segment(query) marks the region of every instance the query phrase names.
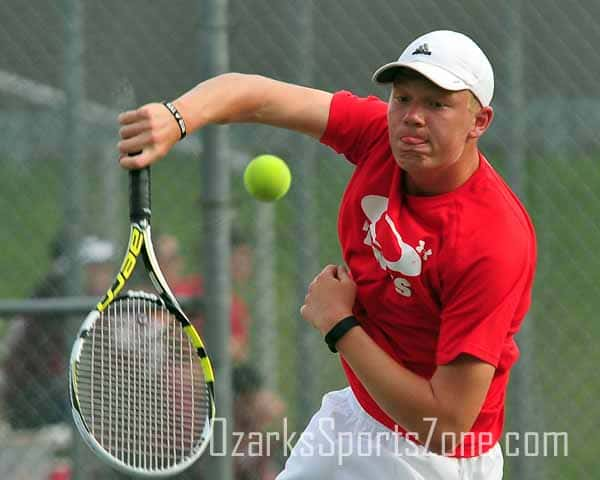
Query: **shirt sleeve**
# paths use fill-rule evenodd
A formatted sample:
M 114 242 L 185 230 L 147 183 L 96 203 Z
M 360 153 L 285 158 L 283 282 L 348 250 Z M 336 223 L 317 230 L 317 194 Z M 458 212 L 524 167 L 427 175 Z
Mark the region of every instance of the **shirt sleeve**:
M 495 247 L 491 240 L 487 243 L 478 242 L 480 249 L 463 247 L 461 258 L 457 260 L 452 269 L 443 278 L 441 323 L 435 362 L 439 365 L 447 364 L 463 353 L 472 355 L 498 368 L 503 351 L 522 321 L 530 302 L 532 270 L 533 260 L 526 237 L 512 242 L 508 238 L 505 245 Z
M 351 163 L 358 165 L 365 159 L 372 147 L 378 143 L 382 138 L 387 136 L 387 104 L 377 97 L 371 96 L 364 98 L 358 97 L 347 91 L 341 91 L 334 94 L 331 103 L 327 127 L 320 141 L 346 157 Z

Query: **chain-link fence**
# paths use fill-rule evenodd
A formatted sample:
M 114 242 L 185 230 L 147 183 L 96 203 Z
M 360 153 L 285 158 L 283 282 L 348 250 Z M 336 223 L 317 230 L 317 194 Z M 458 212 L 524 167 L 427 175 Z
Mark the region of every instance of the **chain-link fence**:
M 600 444 L 596 426 L 599 410 L 595 311 L 600 308 L 600 258 L 595 249 L 600 240 L 600 170 L 599 166 L 600 90 L 597 83 L 600 3 L 594 0 L 450 0 L 446 1 L 362 0 L 197 0 L 115 1 L 63 0 L 56 2 L 4 0 L 0 5 L 0 202 L 2 214 L 0 269 L 0 297 L 4 299 L 98 297 L 113 274 L 127 233 L 126 176 L 116 165 L 117 111 L 128 106 L 175 97 L 205 77 L 206 32 L 213 28 L 226 33 L 230 71 L 262 74 L 331 91 L 346 89 L 360 95 L 388 96 L 386 89 L 370 83 L 370 75 L 379 65 L 397 57 L 405 44 L 423 32 L 443 28 L 461 31 L 475 38 L 490 58 L 496 72 L 495 120 L 481 147 L 522 198 L 537 225 L 539 262 L 532 310 L 518 339 L 523 355 L 513 375 L 506 430 L 517 434 L 505 448 L 508 479 L 594 479 L 599 466 L 595 450 Z M 285 416 L 290 431 L 301 430 L 324 392 L 345 384 L 339 364 L 327 351 L 318 335 L 305 326 L 298 313 L 307 283 L 323 264 L 341 261 L 335 224 L 339 199 L 352 169 L 328 150 L 289 132 L 246 125 L 230 127 L 226 158 L 231 163 L 232 283 L 234 294 L 228 348 L 233 359 L 234 417 L 247 428 L 279 428 Z M 82 467 L 95 464 L 70 429 L 70 412 L 66 407 L 65 364 L 70 342 L 84 312 L 93 303 L 84 300 L 33 305 L 5 300 L 0 306 L 0 345 L 2 404 L 0 411 L 0 478 L 58 479 L 72 468 L 83 478 L 115 478 L 98 466 L 95 475 Z M 182 294 L 202 295 L 203 236 L 211 233 L 201 219 L 203 143 L 203 132 L 183 141 L 153 172 L 153 226 L 163 260 Z M 291 193 L 272 207 L 251 200 L 242 188 L 241 169 L 253 156 L 268 151 L 288 160 L 294 177 Z M 271 458 L 250 464 L 234 461 L 235 478 L 265 478 L 285 460 L 282 448 L 275 448 Z M 210 4 L 226 5 L 226 22 L 209 22 L 206 13 Z M 204 478 L 202 463 L 181 478 Z M 568 433 L 568 451 L 561 436 L 555 449 L 553 432 Z M 541 432 L 532 444 L 526 432 Z

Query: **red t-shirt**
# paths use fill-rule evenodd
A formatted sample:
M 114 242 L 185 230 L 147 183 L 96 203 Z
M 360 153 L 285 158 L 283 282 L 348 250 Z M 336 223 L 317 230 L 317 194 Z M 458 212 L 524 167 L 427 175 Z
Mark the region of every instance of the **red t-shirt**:
M 464 352 L 497 367 L 483 406 L 471 430 L 452 456 L 471 457 L 484 453 L 498 441 L 503 429 L 505 396 L 510 369 L 520 354 L 514 338 L 529 307 L 536 259 L 535 232 L 527 212 L 514 194 L 481 154 L 479 168 L 467 182 L 452 192 L 434 196 L 413 196 L 402 192 L 402 171 L 395 162 L 390 149 L 387 122 L 387 104 L 375 97 L 359 98 L 348 92 L 338 92 L 333 97 L 327 127 L 321 141 L 347 157 L 356 167 L 342 200 L 339 214 L 338 231 L 344 259 L 357 285 L 357 296 L 354 313 L 369 336 L 394 359 L 413 372 L 427 379 L 431 378 L 437 366 L 447 364 Z M 342 357 L 342 363 L 350 385 L 358 401 L 369 414 L 390 429 L 406 433 L 380 408 Z

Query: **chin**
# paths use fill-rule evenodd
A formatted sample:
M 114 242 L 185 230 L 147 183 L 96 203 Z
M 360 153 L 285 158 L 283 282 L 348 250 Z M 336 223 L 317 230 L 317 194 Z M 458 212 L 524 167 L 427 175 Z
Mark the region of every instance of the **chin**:
M 403 170 L 408 171 L 412 170 L 416 168 L 420 169 L 425 168 L 432 163 L 430 159 L 422 154 L 415 152 L 399 152 L 394 154 L 395 161 Z

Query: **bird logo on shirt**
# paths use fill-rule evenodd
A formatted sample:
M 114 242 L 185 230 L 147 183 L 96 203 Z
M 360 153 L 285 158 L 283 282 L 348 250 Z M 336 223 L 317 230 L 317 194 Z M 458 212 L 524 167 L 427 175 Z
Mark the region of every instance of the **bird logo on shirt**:
M 432 253 L 431 249 L 426 248 L 425 241 L 420 240 L 418 247 L 413 247 L 404 241 L 393 220 L 387 212 L 388 200 L 385 196 L 369 195 L 362 198 L 361 207 L 368 220 L 364 224 L 363 229 L 366 233 L 364 243 L 372 248 L 374 256 L 383 270 L 395 272 L 407 277 L 415 277 L 421 274 L 423 261 L 427 261 Z M 397 291 L 406 296 L 410 296 L 410 283 L 406 279 Z

